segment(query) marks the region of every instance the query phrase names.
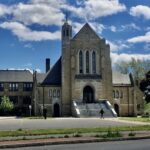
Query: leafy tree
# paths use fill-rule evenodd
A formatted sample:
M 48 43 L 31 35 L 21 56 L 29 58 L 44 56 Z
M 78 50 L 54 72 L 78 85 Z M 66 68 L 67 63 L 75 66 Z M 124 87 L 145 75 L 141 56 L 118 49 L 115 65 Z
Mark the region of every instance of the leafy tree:
M 135 81 L 140 81 L 144 78 L 147 71 L 150 70 L 150 60 L 144 60 L 143 58 L 143 60 L 132 58 L 131 61 L 127 62 L 124 61 L 116 63 L 115 66 L 115 68 L 116 70 L 126 74 L 128 73 L 132 73 L 133 77 Z
M 2 100 L 0 104 L 0 111 L 4 113 L 5 114 L 6 114 L 12 111 L 14 107 L 13 103 L 10 101 L 9 97 L 5 96 L 4 97 L 3 95 Z
M 150 101 L 150 71 L 146 73 L 146 78 L 141 81 L 140 83 L 140 87 L 141 91 L 143 91 L 145 95 L 145 100 L 148 104 Z
M 150 111 L 150 103 L 145 103 L 144 106 L 144 113 L 147 114 L 148 113 L 149 115 Z

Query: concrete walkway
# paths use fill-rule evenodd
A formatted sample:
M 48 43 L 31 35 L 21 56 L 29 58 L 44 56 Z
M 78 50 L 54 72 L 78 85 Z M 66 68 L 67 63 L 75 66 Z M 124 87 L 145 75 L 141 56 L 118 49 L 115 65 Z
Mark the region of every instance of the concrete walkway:
M 26 129 L 38 129 L 55 128 L 87 128 L 105 126 L 103 127 L 120 126 L 128 126 L 141 125 L 145 125 L 149 124 L 150 126 L 150 123 L 133 122 L 121 120 L 109 118 L 105 119 L 95 118 L 48 118 L 47 120 L 41 119 L 28 119 L 22 118 L 24 119 L 18 118 L 1 118 L 0 121 L 0 130 L 9 130 Z

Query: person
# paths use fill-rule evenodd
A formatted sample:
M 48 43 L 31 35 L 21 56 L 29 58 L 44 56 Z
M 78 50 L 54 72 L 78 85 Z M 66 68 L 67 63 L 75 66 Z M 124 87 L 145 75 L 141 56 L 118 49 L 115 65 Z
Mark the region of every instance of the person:
M 43 115 L 46 120 L 47 118 L 47 109 L 45 107 L 43 110 Z
M 104 112 L 103 107 L 100 111 L 101 117 L 102 118 L 104 119 Z

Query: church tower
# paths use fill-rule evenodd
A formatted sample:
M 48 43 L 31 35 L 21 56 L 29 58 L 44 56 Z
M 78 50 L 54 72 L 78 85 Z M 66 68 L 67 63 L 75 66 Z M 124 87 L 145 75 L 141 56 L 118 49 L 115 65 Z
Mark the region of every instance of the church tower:
M 62 45 L 63 45 L 69 42 L 72 37 L 72 26 L 70 25 L 69 24 L 67 20 L 67 18 L 62 27 Z
M 67 116 L 71 115 L 71 79 L 70 75 L 71 69 L 70 71 L 71 66 L 70 65 L 71 61 L 70 59 L 71 55 L 70 48 L 70 41 L 72 37 L 72 26 L 68 24 L 67 18 L 62 27 L 62 57 L 61 62 L 62 60 L 62 67 L 61 65 L 62 69 L 61 71 L 62 73 L 62 106 L 61 111 L 62 109 L 62 114 L 63 116 Z

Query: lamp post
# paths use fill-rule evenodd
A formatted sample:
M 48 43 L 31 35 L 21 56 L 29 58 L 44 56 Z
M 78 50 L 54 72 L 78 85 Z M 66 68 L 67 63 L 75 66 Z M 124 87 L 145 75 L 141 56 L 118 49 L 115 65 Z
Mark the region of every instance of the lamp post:
M 31 113 L 32 107 L 30 104 L 29 107 L 30 116 L 31 118 Z

